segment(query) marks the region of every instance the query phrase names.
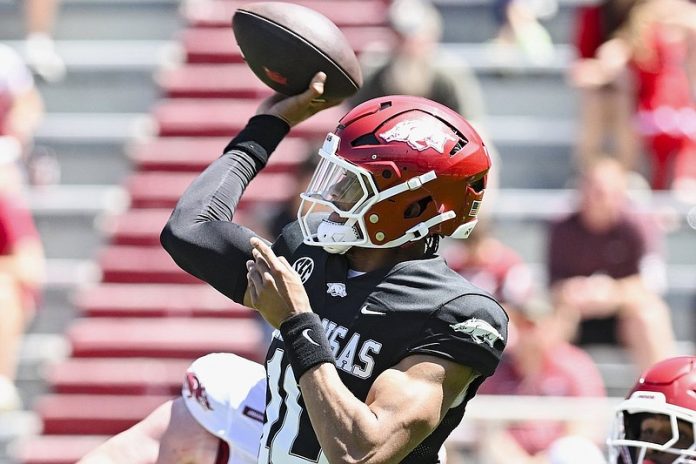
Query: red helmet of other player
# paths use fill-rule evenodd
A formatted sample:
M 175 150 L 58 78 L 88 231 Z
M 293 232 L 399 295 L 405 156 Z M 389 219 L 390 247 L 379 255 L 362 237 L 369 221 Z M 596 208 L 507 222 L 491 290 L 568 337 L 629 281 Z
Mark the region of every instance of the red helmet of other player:
M 486 176 L 490 166 L 490 158 L 483 142 L 471 125 L 455 112 L 444 106 L 423 98 L 408 96 L 389 96 L 371 100 L 356 107 L 341 119 L 335 133 L 329 133 L 319 153 L 322 158 L 307 189 L 303 194 L 298 216 L 306 244 L 320 246 L 330 253 L 344 253 L 353 246 L 369 248 L 388 248 L 433 235 L 467 238 L 474 226 L 486 184 Z M 309 217 L 318 212 L 327 213 L 317 225 L 312 226 Z
M 644 373 L 627 398 L 618 406 L 612 436 L 608 439 L 610 463 L 639 464 L 696 463 L 696 443 L 693 439 L 696 435 L 696 357 L 686 356 L 667 359 L 656 364 Z

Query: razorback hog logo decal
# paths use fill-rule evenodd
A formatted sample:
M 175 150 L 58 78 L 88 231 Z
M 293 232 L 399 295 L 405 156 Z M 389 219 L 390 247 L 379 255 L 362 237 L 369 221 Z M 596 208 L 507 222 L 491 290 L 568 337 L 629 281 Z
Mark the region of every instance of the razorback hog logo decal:
M 210 411 L 214 410 L 210 405 L 205 388 L 202 385 L 196 375 L 192 372 L 186 372 L 186 386 L 188 390 L 188 397 L 191 398 L 193 397 L 202 407 Z
M 449 325 L 455 332 L 461 332 L 470 336 L 477 344 L 487 343 L 491 348 L 497 340 L 503 340 L 502 335 L 497 330 L 484 320 L 473 318 L 460 323 Z
M 457 141 L 453 135 L 444 132 L 444 127 L 434 121 L 428 121 L 420 119 L 401 121 L 390 129 L 378 135 L 387 142 L 396 141 L 404 142 L 414 149 L 421 151 L 431 148 L 435 149 L 440 153 L 444 153 L 444 146 L 447 141 Z

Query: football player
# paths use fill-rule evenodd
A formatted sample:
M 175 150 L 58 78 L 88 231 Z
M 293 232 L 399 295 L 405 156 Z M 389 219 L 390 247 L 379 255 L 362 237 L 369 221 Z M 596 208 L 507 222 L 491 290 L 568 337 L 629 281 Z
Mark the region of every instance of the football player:
M 265 368 L 233 355 L 214 354 L 197 360 L 188 371 L 183 397 L 160 409 L 130 432 L 130 439 L 151 450 L 159 441 L 159 462 L 360 463 L 437 463 L 445 439 L 461 420 L 467 404 L 485 378 L 491 375 L 499 362 L 507 337 L 507 315 L 493 298 L 448 268 L 436 252 L 440 236 L 466 238 L 475 226 L 491 162 L 481 138 L 455 111 L 420 97 L 392 96 L 371 100 L 346 113 L 318 151 L 321 159 L 304 194 L 296 221 L 289 224 L 271 246 L 252 231 L 234 223 L 234 213 L 246 186 L 258 173 L 291 127 L 332 103 L 321 100 L 325 76 L 319 72 L 304 94 L 268 101 L 215 160 L 183 194 L 160 238 L 164 247 L 184 270 L 203 280 L 233 300 L 255 308 L 276 330 L 266 358 Z M 206 458 L 196 454 L 206 443 Z
M 608 441 L 610 464 L 696 464 L 696 370 L 696 356 L 682 356 L 668 359 L 657 363 L 645 372 L 624 401 L 618 406 L 612 434 Z

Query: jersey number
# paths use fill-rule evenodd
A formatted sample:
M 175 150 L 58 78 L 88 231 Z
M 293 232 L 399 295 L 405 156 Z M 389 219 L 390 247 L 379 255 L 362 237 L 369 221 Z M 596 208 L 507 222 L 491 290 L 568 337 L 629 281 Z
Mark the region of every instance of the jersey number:
M 263 429 L 262 444 L 259 455 L 259 463 L 288 464 L 302 464 L 311 463 L 328 464 L 328 463 L 312 430 L 308 414 L 299 404 L 300 392 L 290 365 L 283 365 L 283 350 L 278 348 L 267 363 L 268 383 L 270 399 L 266 407 L 266 422 Z

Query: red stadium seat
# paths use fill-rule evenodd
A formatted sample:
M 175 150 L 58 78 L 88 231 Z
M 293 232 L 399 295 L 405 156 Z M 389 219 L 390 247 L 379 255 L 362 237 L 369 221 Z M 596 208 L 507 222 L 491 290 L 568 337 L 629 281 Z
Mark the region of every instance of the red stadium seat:
M 153 139 L 132 147 L 131 156 L 140 171 L 200 172 L 221 155 L 230 138 L 189 138 L 167 137 Z M 298 165 L 305 161 L 311 153 L 310 148 L 317 149 L 322 140 L 318 140 L 316 144 L 311 144 L 305 140 L 289 137 L 281 143 L 264 170 L 264 174 L 276 172 L 294 172 Z
M 243 129 L 250 117 L 255 114 L 260 101 L 244 100 L 167 99 L 157 104 L 153 111 L 153 115 L 158 127 L 160 136 L 171 137 L 231 137 Z M 340 117 L 344 115 L 346 111 L 342 105 L 324 111 L 293 128 L 292 134 L 299 137 L 324 138 L 327 132 L 332 131 Z
M 146 172 L 137 174 L 129 178 L 127 182 L 127 190 L 130 195 L 132 208 L 173 208 L 176 204 L 184 191 L 196 177 L 195 173 Z M 274 173 L 263 173 L 254 179 L 246 190 L 238 208 L 243 209 L 251 205 L 264 204 L 278 204 L 286 202 L 296 190 L 296 177 L 290 174 Z
M 137 284 L 103 284 L 80 291 L 75 300 L 76 306 L 80 309 L 83 316 L 92 317 L 153 317 L 242 318 L 253 318 L 255 313 L 248 308 L 232 301 L 208 285 Z
M 212 352 L 231 352 L 247 358 L 258 360 L 263 334 L 258 322 L 250 320 L 238 320 L 222 321 L 218 318 L 208 319 L 172 318 L 90 318 L 77 320 L 67 331 L 67 336 L 71 344 L 73 356 L 81 358 L 119 357 L 143 357 L 193 359 Z
M 221 28 L 189 28 L 183 34 L 181 39 L 186 55 L 188 63 L 243 63 L 241 52 L 235 41 L 234 35 L 231 29 Z M 359 53 L 371 47 L 385 49 L 391 47 L 395 38 L 394 33 L 386 27 L 342 27 L 343 31 L 354 50 Z
M 172 395 L 152 396 L 71 395 L 52 394 L 41 397 L 37 402 L 35 409 L 43 421 L 43 433 L 49 435 L 111 435 L 121 432 L 145 417 L 160 405 L 172 398 Z
M 171 209 L 140 209 L 136 210 L 130 210 L 125 213 L 113 218 L 109 218 L 105 227 L 111 237 L 111 243 L 115 245 L 143 246 L 160 247 L 159 235 L 170 216 L 172 211 Z
M 132 209 L 121 215 L 108 220 L 105 227 L 111 237 L 111 243 L 115 245 L 154 247 L 160 247 L 160 234 L 164 225 L 171 214 L 171 209 L 149 209 Z M 234 218 L 234 222 L 256 231 L 261 231 L 262 227 L 253 215 L 247 215 L 242 211 L 236 211 Z
M 16 454 L 17 460 L 23 464 L 73 464 L 93 449 L 105 441 L 109 437 L 105 436 L 40 436 L 22 440 L 19 444 Z
M 338 2 L 334 0 L 300 0 L 294 2 L 310 8 L 325 15 L 340 27 L 349 26 L 370 26 L 383 25 L 386 20 L 386 7 L 384 2 L 378 1 L 352 0 L 342 0 Z M 198 27 L 230 27 L 230 19 L 237 8 L 249 2 L 248 0 L 237 1 L 231 0 L 215 0 L 207 3 L 201 8 L 190 8 L 185 17 L 191 25 Z
M 257 99 L 268 96 L 272 93 L 271 89 L 255 76 L 246 64 L 199 64 L 197 65 L 188 65 L 178 68 L 164 71 L 158 76 L 157 80 L 167 96 L 173 98 L 228 98 Z
M 144 247 L 110 246 L 100 251 L 99 262 L 102 272 L 102 281 L 109 283 L 175 283 L 200 284 L 201 281 L 181 270 L 161 247 Z
M 71 359 L 49 367 L 46 377 L 55 393 L 68 394 L 100 394 L 123 395 L 177 395 L 181 390 L 181 385 L 187 368 L 190 364 L 190 360 L 132 359 Z

